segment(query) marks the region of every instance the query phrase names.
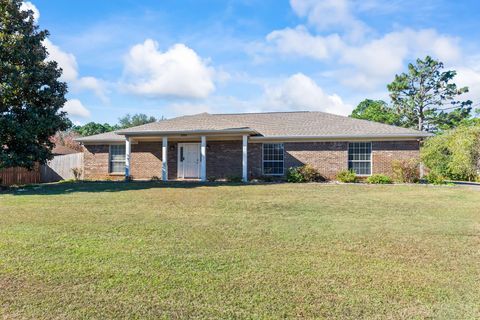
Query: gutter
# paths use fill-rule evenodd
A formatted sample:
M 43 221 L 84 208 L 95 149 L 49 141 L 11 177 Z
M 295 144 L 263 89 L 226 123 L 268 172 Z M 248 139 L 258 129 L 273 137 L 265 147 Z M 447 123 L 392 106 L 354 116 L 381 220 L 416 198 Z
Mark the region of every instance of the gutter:
M 399 138 L 403 139 L 407 138 L 416 139 L 429 137 L 434 135 L 430 133 L 413 133 L 411 134 L 380 134 L 358 135 L 339 135 L 307 136 L 254 136 L 249 138 L 252 140 L 296 140 L 294 139 L 302 140 L 306 140 L 315 139 L 319 140 L 334 139 L 369 139 L 373 138 L 378 139 L 387 138 L 392 139 Z

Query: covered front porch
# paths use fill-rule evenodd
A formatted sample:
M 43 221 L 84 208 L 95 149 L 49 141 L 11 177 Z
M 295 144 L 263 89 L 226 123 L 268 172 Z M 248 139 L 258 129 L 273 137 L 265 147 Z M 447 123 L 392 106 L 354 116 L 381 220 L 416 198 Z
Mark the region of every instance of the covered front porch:
M 231 177 L 241 177 L 242 181 L 247 182 L 249 177 L 248 170 L 248 144 L 251 133 L 243 131 L 239 132 L 231 132 L 226 133 L 212 132 L 203 134 L 193 133 L 187 133 L 163 135 L 134 135 L 126 136 L 125 145 L 125 178 L 157 178 L 163 181 L 176 180 L 192 180 L 205 181 L 212 179 Z

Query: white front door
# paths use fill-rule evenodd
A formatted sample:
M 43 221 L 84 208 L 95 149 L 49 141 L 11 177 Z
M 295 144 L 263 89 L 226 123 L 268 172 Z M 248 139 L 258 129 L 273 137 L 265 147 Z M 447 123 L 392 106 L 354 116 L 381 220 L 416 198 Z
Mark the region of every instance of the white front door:
M 200 143 L 179 143 L 178 148 L 178 178 L 200 178 Z

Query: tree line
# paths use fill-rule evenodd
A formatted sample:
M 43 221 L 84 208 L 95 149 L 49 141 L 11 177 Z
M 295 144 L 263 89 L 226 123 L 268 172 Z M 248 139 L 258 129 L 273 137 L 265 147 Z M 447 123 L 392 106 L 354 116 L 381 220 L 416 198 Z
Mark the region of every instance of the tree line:
M 162 120 L 166 119 L 163 116 L 159 118 L 152 116 L 148 116 L 142 113 L 132 115 L 128 114 L 120 118 L 117 124 L 112 125 L 108 123 L 104 123 L 90 122 L 84 125 L 72 125 L 70 131 L 74 132 L 81 136 L 86 136 L 98 134 L 127 128 L 141 125 Z

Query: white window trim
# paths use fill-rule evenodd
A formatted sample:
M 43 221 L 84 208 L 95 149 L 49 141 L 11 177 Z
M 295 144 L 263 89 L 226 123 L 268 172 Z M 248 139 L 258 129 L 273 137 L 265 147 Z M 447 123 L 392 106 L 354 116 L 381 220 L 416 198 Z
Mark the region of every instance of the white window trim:
M 125 160 L 112 160 L 111 156 L 112 154 L 111 152 L 112 146 L 124 146 L 124 144 L 116 143 L 114 144 L 110 144 L 109 146 L 108 165 L 108 170 L 109 174 L 114 174 L 112 175 L 121 174 L 125 174 L 125 170 L 121 171 L 112 171 L 112 162 L 123 162 L 125 165 Z
M 348 156 L 348 152 L 350 148 L 350 144 L 355 143 L 370 143 L 370 174 L 356 174 L 357 176 L 362 177 L 367 177 L 372 175 L 373 173 L 373 145 L 372 141 L 351 141 L 353 142 L 348 142 L 347 149 L 347 168 L 349 168 L 349 165 L 350 161 Z M 352 162 L 368 162 L 365 160 L 352 160 Z
M 262 175 L 267 176 L 281 176 L 285 175 L 285 150 L 284 143 L 278 143 L 274 142 L 272 143 L 262 143 Z M 269 160 L 265 161 L 264 158 L 264 145 L 266 145 L 267 144 L 280 144 L 282 145 L 283 155 L 283 159 L 282 161 L 278 160 Z M 266 162 L 281 162 L 283 163 L 282 168 L 282 173 L 265 173 L 265 169 L 264 164 Z

